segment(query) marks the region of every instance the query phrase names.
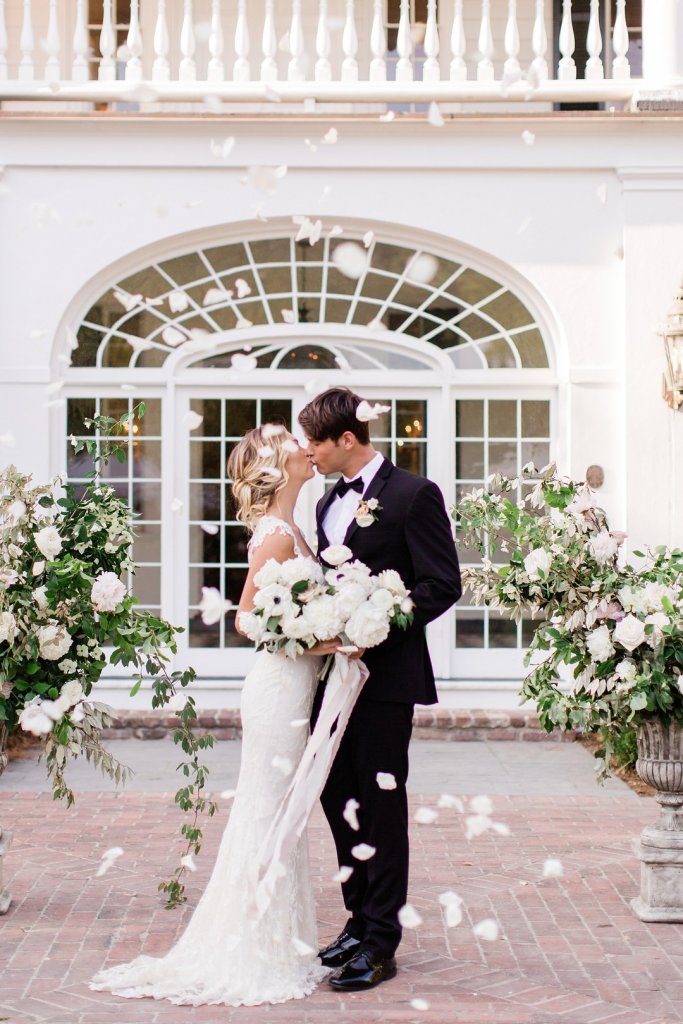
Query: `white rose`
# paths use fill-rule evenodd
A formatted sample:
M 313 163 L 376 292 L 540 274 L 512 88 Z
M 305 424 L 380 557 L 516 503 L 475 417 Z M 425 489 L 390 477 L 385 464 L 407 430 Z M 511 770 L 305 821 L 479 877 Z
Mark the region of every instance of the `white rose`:
M 13 614 L 7 611 L 0 613 L 0 642 L 12 643 L 17 631 L 16 620 Z
M 294 640 L 301 640 L 309 637 L 312 632 L 308 622 L 303 614 L 296 614 L 296 606 L 292 606 L 282 617 L 280 621 L 280 628 L 285 637 Z
M 394 595 L 387 589 L 381 588 L 372 593 L 369 599 L 370 603 L 386 611 L 393 607 L 395 600 Z
M 80 701 L 84 692 L 81 683 L 76 680 L 69 680 L 62 685 L 60 692 L 60 700 L 64 700 L 68 707 L 72 707 Z
M 624 647 L 631 652 L 644 641 L 645 637 L 644 624 L 632 614 L 627 614 L 616 626 L 614 630 L 614 638 Z
M 635 663 L 627 659 L 624 659 L 617 664 L 615 671 L 617 676 L 623 681 L 628 682 L 636 678 L 637 670 Z
M 77 663 L 72 659 L 65 659 L 59 663 L 58 667 L 63 673 L 67 674 L 71 674 L 76 672 L 78 668 Z
M 407 590 L 403 581 L 400 575 L 396 570 L 388 569 L 378 574 L 377 579 L 378 586 L 389 590 L 394 594 L 403 597 L 407 596 Z
M 644 605 L 643 611 L 658 613 L 662 613 L 662 602 L 665 597 L 675 606 L 678 596 L 675 590 L 660 583 L 654 582 L 649 582 L 643 588 L 641 592 Z
M 361 514 L 354 517 L 358 525 L 363 528 L 371 526 L 375 520 L 373 515 L 368 513 L 364 514 Z
M 382 642 L 389 635 L 390 625 L 386 612 L 367 601 L 362 604 L 352 615 L 345 626 L 345 632 L 350 641 L 359 647 L 366 648 L 374 647 Z
M 536 548 L 529 552 L 524 561 L 525 570 L 530 580 L 536 580 L 540 578 L 540 571 L 546 577 L 553 561 L 549 552 L 541 548 Z
M 322 641 L 335 638 L 341 631 L 343 623 L 335 599 L 332 595 L 321 595 L 304 607 L 302 616 L 308 628 L 308 632 Z
M 616 554 L 618 549 L 618 545 L 615 539 L 611 537 L 607 531 L 602 531 L 598 534 L 590 539 L 589 546 L 591 553 L 598 564 L 603 565 L 612 561 Z
M 71 636 L 63 626 L 58 624 L 49 624 L 39 628 L 37 632 L 39 644 L 39 652 L 41 657 L 47 660 L 57 661 L 65 655 L 71 646 L 72 642 Z
M 593 662 L 597 663 L 605 661 L 614 653 L 614 647 L 612 643 L 609 629 L 605 624 L 589 633 L 586 642 L 586 646 L 590 653 Z
M 104 572 L 97 577 L 91 589 L 91 599 L 96 612 L 114 612 L 125 596 L 127 591 L 125 586 L 114 572 Z
M 334 597 L 339 614 L 343 620 L 348 619 L 355 609 L 364 602 L 367 596 L 367 589 L 359 583 L 353 580 L 349 580 L 342 583 Z
M 58 555 L 62 548 L 62 541 L 57 529 L 53 526 L 46 526 L 34 535 L 35 542 L 42 555 L 48 560 L 52 560 Z
M 414 601 L 409 597 L 405 597 L 401 602 L 400 606 L 400 610 L 404 615 L 408 615 L 413 611 L 414 607 Z
M 48 606 L 46 586 L 42 586 L 33 590 L 32 593 L 33 598 L 37 606 L 41 610 L 45 610 Z
M 275 583 L 279 583 L 283 564 L 272 558 L 267 560 L 264 564 L 254 576 L 254 583 L 257 588 L 265 588 Z
M 353 552 L 346 546 L 342 544 L 340 545 L 331 545 L 321 552 L 321 556 L 322 560 L 329 565 L 336 567 L 350 560 L 353 556 Z

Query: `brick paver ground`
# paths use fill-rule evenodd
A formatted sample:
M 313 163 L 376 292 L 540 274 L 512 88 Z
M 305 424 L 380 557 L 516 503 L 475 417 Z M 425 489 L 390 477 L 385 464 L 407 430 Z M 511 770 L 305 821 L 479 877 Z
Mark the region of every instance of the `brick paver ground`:
M 169 793 L 83 793 L 69 812 L 44 793 L 0 793 L 0 823 L 14 831 L 14 842 L 4 867 L 15 900 L 11 910 L 0 922 L 0 1022 L 67 1024 L 207 1024 L 239 1021 L 245 1024 L 364 1024 L 378 1021 L 447 1024 L 673 1024 L 683 1020 L 683 926 L 642 924 L 631 914 L 628 900 L 637 893 L 639 865 L 634 856 L 633 839 L 655 816 L 656 804 L 622 789 L 608 796 L 497 795 L 494 818 L 511 826 L 509 837 L 491 832 L 466 842 L 463 817 L 454 810 L 441 808 L 436 824 L 413 825 L 410 900 L 424 918 L 421 927 L 407 932 L 400 950 L 398 978 L 366 994 L 340 997 L 323 986 L 306 1000 L 266 1008 L 182 1007 L 150 1000 L 123 1000 L 87 989 L 86 981 L 97 969 L 144 953 L 161 956 L 180 933 L 207 879 L 225 818 L 209 822 L 197 872 L 189 878 L 189 902 L 180 911 L 165 911 L 155 886 L 176 864 L 179 814 Z M 331 878 L 335 870 L 331 841 L 322 816 L 317 812 L 310 831 L 312 867 L 316 881 L 321 941 L 333 937 L 344 919 L 338 888 Z M 449 888 L 462 896 L 466 913 L 463 924 L 447 930 L 436 897 Z M 487 917 L 500 924 L 500 937 L 492 942 L 475 938 L 471 926 Z M 106 875 L 94 877 L 103 850 L 120 845 L 126 852 Z M 547 857 L 560 858 L 565 870 L 562 878 L 543 879 L 541 866 Z M 412 794 L 411 807 L 436 806 L 437 794 Z M 429 1002 L 427 1010 L 410 1005 L 415 998 Z

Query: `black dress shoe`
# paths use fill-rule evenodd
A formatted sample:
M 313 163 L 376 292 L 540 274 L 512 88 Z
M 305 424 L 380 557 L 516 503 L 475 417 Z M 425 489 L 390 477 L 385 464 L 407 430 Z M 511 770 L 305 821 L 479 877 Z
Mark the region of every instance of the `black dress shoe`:
M 338 968 L 342 967 L 358 954 L 361 943 L 359 939 L 351 935 L 344 929 L 341 934 L 327 947 L 319 952 L 318 956 L 323 966 L 331 968 Z
M 385 981 L 389 980 L 395 976 L 397 972 L 396 958 L 376 959 L 371 954 L 360 951 L 347 964 L 330 979 L 330 986 L 337 991 L 343 992 L 368 990 Z

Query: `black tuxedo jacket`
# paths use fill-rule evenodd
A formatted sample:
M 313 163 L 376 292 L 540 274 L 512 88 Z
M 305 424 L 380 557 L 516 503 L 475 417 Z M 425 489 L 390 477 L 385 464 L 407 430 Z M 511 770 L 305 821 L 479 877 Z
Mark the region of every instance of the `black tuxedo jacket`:
M 360 699 L 428 704 L 437 703 L 434 675 L 426 641 L 425 625 L 442 614 L 458 600 L 461 594 L 460 571 L 451 525 L 440 490 L 433 482 L 398 468 L 386 458 L 363 496 L 363 500 L 374 497 L 379 501 L 378 519 L 370 527 L 360 527 L 353 518 L 343 541 L 356 558 L 368 565 L 374 574 L 390 568 L 399 572 L 414 601 L 414 622 L 405 632 L 393 626 L 387 639 L 377 647 L 367 650 L 362 658 L 370 671 Z M 316 509 L 319 555 L 330 545 L 321 523 L 333 498 L 331 489 L 320 500 Z

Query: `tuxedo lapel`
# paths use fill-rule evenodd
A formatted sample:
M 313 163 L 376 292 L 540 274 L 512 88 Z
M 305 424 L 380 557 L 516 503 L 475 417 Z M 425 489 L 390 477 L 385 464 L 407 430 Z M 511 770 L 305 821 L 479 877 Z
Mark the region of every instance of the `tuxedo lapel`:
M 334 498 L 334 488 L 332 487 L 325 493 L 316 506 L 316 524 L 318 539 L 318 552 L 322 551 L 329 545 L 328 540 L 323 527 L 323 521 L 327 510 L 331 502 Z
M 394 469 L 393 465 L 389 460 L 385 458 L 382 464 L 370 483 L 361 500 L 366 501 L 371 498 L 378 498 Z M 360 528 L 354 515 L 347 530 L 343 543 L 348 546 L 356 530 Z M 369 530 L 372 527 L 364 527 Z

